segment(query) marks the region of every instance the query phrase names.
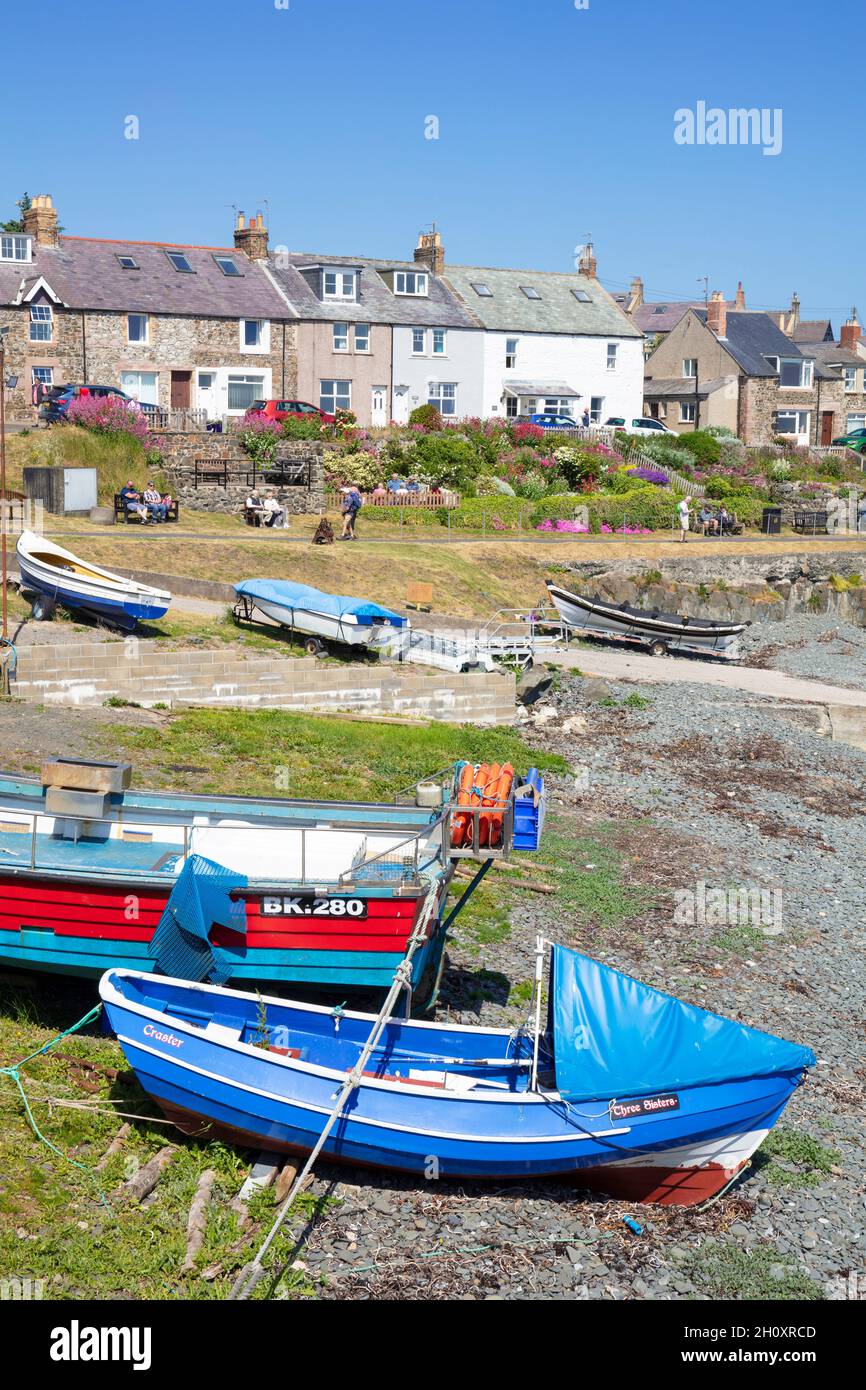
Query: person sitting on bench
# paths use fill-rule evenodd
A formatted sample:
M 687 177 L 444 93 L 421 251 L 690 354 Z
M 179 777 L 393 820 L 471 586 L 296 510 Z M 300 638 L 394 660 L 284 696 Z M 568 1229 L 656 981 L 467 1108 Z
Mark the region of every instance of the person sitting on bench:
M 158 522 L 165 522 L 168 510 L 160 492 L 155 487 L 152 481 L 148 481 L 143 494 L 143 500 L 151 517 Z
M 705 502 L 699 513 L 699 520 L 701 524 L 703 535 L 708 535 L 715 534 L 718 529 L 718 523 L 716 518 Z
M 271 490 L 266 497 L 263 505 L 264 509 L 264 518 L 266 526 L 276 528 L 280 528 L 284 527 L 285 511 Z
M 150 519 L 147 507 L 144 503 L 132 480 L 128 480 L 125 486 L 120 493 L 120 498 L 126 512 L 139 515 L 144 523 L 148 523 Z
M 247 498 L 245 503 L 246 519 L 256 526 L 261 525 L 265 510 L 263 502 L 258 491 L 255 487 Z

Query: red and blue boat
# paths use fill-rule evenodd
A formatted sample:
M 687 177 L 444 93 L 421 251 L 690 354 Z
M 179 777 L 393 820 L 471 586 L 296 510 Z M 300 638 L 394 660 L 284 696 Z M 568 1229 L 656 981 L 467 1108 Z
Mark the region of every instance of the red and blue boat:
M 544 814 L 543 782 L 535 771 L 511 791 L 498 816 L 502 823 L 498 845 L 481 845 L 488 812 L 473 808 L 460 813 L 470 832 L 458 838 L 454 824 L 455 769 L 419 786 L 415 798 L 392 804 L 208 796 L 132 790 L 130 765 L 55 759 L 43 766 L 41 781 L 0 775 L 0 965 L 98 978 L 108 966 L 145 970 L 153 968 L 153 938 L 176 889 L 187 904 L 187 880 L 197 867 L 212 876 L 222 870 L 230 899 L 242 909 L 204 924 L 221 969 L 195 977 L 381 991 L 389 986 L 429 891 L 436 896 L 423 947 L 414 955 L 412 981 L 418 1007 L 433 998 L 448 924 L 444 909 L 456 862 L 461 856 L 477 860 L 479 876 L 494 858 L 517 848 L 536 849 Z
M 715 1195 L 738 1176 L 816 1060 L 810 1049 L 688 1005 L 573 951 L 554 946 L 546 1027 L 491 1029 L 391 1018 L 378 1033 L 381 1017 L 115 969 L 102 976 L 100 991 L 108 1022 L 144 1089 L 183 1132 L 265 1149 L 308 1154 L 337 1114 L 321 1152 L 333 1160 L 412 1174 L 453 1179 L 571 1176 L 577 1183 L 630 1199 L 689 1206 Z M 333 1104 L 360 1061 L 364 1067 L 350 1096 Z

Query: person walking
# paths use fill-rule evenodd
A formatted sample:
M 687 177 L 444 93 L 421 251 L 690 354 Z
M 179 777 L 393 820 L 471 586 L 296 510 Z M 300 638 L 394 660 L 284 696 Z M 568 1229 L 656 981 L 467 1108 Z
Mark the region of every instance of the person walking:
M 343 529 L 340 540 L 353 540 L 357 538 L 355 532 L 355 522 L 362 505 L 362 500 L 360 492 L 356 484 L 351 484 L 346 488 L 342 505 Z
M 680 535 L 681 542 L 686 542 L 688 533 L 690 526 L 690 505 L 692 500 L 689 495 L 680 501 L 677 506 L 677 510 L 679 519 Z

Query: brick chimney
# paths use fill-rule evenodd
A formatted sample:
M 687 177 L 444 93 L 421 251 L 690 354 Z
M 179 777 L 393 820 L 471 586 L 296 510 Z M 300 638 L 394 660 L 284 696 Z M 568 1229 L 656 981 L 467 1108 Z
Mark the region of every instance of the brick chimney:
M 727 304 L 721 291 L 714 291 L 707 307 L 707 326 L 720 338 L 726 337 Z
M 854 307 L 848 320 L 842 325 L 840 333 L 840 347 L 853 351 L 860 345 L 862 331 L 858 321 L 856 307 Z
M 644 301 L 644 289 L 643 282 L 641 277 L 634 277 L 630 284 L 626 312 L 630 314 L 643 305 Z
M 594 252 L 593 242 L 589 241 L 583 248 L 578 261 L 578 273 L 588 278 L 597 279 L 597 262 Z
M 744 290 L 742 281 L 739 281 L 737 288 L 735 300 L 735 311 L 744 311 L 746 308 L 746 303 Z
M 431 231 L 419 233 L 418 243 L 414 251 L 414 262 L 426 265 L 434 276 L 441 276 L 445 271 L 445 254 L 440 233 L 434 227 Z
M 24 234 L 31 236 L 36 243 L 44 247 L 57 247 L 59 243 L 58 215 L 53 203 L 51 195 L 40 194 L 33 197 L 31 205 L 23 214 Z
M 234 244 L 236 248 L 244 253 L 253 261 L 266 259 L 268 254 L 268 232 L 264 225 L 263 218 L 260 212 L 246 222 L 243 211 L 238 211 L 234 234 Z

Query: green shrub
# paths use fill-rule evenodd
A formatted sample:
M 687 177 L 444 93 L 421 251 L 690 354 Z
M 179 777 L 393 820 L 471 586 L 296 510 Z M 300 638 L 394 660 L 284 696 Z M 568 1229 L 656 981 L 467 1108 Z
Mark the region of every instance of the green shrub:
M 434 483 L 468 494 L 474 493 L 476 475 L 479 470 L 478 456 L 470 441 L 460 436 L 445 432 L 422 435 L 417 439 L 406 456 L 406 463 L 409 473 L 428 483 Z
M 679 436 L 679 446 L 690 453 L 698 463 L 704 465 L 717 463 L 721 453 L 721 447 L 718 439 L 706 430 L 699 430 Z
M 322 429 L 320 420 L 316 417 L 308 417 L 302 418 L 288 417 L 282 422 L 281 433 L 283 438 L 295 440 L 318 439 L 322 439 Z
M 426 403 L 417 407 L 409 415 L 409 425 L 419 425 L 430 431 L 440 431 L 444 425 L 439 409 L 432 404 Z

